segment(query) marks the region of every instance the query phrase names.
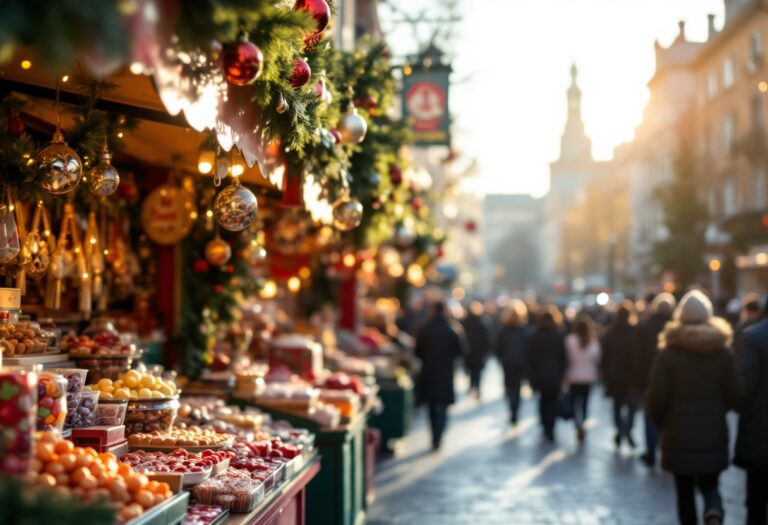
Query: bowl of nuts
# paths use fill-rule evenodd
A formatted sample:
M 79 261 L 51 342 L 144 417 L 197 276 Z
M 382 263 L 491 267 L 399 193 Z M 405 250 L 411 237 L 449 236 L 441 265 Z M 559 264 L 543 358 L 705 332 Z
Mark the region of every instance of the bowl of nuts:
M 150 433 L 156 431 L 169 432 L 177 415 L 179 407 L 178 396 L 168 399 L 153 399 L 133 400 L 129 401 L 126 415 L 124 423 L 126 428 L 126 435 L 131 435 L 141 433 Z

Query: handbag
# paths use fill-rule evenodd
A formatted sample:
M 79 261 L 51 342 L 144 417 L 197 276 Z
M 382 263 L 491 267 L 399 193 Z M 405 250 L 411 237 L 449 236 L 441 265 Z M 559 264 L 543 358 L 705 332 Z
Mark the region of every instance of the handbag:
M 561 391 L 558 397 L 557 402 L 557 417 L 566 420 L 570 420 L 575 417 L 573 401 L 572 397 L 570 393 L 566 391 Z

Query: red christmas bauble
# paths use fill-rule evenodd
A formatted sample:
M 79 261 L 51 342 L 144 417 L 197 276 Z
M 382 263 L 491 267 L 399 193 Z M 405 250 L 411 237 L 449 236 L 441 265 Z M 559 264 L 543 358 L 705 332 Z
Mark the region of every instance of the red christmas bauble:
M 208 271 L 209 269 L 209 263 L 204 259 L 198 259 L 193 262 L 193 268 L 195 272 L 200 273 L 204 273 Z
M 412 207 L 416 210 L 418 210 L 422 207 L 423 203 L 422 199 L 418 196 L 414 196 L 411 201 L 411 203 Z
M 25 125 L 23 120 L 17 115 L 9 115 L 7 123 L 8 133 L 14 136 L 18 136 L 22 135 L 25 131 Z
M 222 293 L 224 289 L 223 285 L 219 284 L 215 284 L 213 287 L 213 291 L 218 294 Z
M 438 257 L 439 258 L 444 256 L 444 249 L 442 245 L 439 245 L 436 250 L 436 257 Z
M 376 107 L 376 102 L 375 98 L 371 95 L 367 96 L 364 102 L 365 107 L 369 109 L 372 109 Z
M 308 11 L 312 15 L 316 22 L 316 28 L 314 33 L 316 36 L 323 32 L 327 27 L 330 21 L 331 12 L 329 6 L 325 0 L 297 0 L 294 6 L 295 10 L 303 9 Z
M 234 267 L 234 266 L 230 264 L 226 266 L 226 272 L 230 274 L 234 273 L 235 268 Z
M 311 70 L 307 62 L 300 58 L 297 58 L 295 62 L 295 68 L 289 80 L 291 84 L 294 88 L 299 88 L 308 83 L 311 77 Z
M 241 41 L 232 44 L 226 45 L 222 52 L 222 63 L 226 80 L 230 83 L 237 86 L 243 86 L 253 83 L 260 75 L 262 71 L 264 60 L 261 50 L 253 43 L 246 41 Z
M 465 224 L 465 228 L 467 232 L 474 233 L 477 229 L 477 223 L 473 220 L 467 220 Z
M 399 186 L 403 181 L 402 171 L 400 167 L 396 164 L 392 164 L 389 168 L 390 179 L 393 185 Z

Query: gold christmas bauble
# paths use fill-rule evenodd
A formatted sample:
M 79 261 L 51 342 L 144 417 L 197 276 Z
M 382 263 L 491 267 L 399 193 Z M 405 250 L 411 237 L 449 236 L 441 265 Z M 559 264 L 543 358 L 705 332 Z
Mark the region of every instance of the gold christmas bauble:
M 205 248 L 205 255 L 206 259 L 211 265 L 220 266 L 225 264 L 230 260 L 232 253 L 231 246 L 217 235 L 215 238 L 208 242 Z

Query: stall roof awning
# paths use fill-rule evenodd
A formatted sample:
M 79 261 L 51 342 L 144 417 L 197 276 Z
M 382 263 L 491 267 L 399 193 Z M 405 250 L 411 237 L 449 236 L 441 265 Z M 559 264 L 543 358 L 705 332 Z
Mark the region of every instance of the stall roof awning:
M 98 108 L 112 113 L 131 115 L 139 120 L 138 127 L 125 135 L 125 153 L 139 161 L 154 165 L 175 167 L 188 172 L 197 172 L 198 147 L 206 135 L 191 129 L 181 115 L 175 116 L 167 114 L 149 76 L 132 74 L 128 69 L 123 69 L 104 80 L 117 86 L 100 99 Z M 0 92 L 14 94 L 30 102 L 24 112 L 53 126 L 56 120 L 55 109 L 56 77 L 32 64 L 27 68 L 22 67 L 23 58 L 18 58 L 0 67 Z M 77 105 L 84 98 L 70 81 L 59 85 L 61 103 Z M 259 171 L 257 164 L 252 168 L 247 168 L 241 179 L 245 182 L 271 188 L 275 187 Z M 62 115 L 62 126 L 67 127 L 66 115 Z

